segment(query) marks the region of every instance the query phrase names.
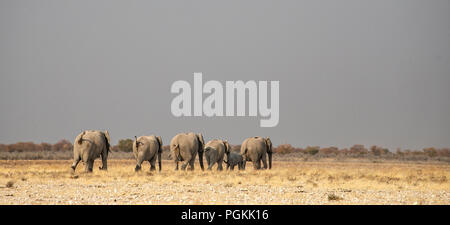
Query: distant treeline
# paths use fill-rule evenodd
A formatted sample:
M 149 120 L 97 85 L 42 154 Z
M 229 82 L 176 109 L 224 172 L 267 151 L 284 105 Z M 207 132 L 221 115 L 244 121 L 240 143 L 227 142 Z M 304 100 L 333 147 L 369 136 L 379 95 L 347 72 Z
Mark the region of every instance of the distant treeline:
M 294 147 L 289 144 L 282 144 L 273 148 L 275 159 L 285 160 L 289 158 L 297 158 L 299 157 L 311 159 L 324 158 L 340 158 L 344 157 L 351 158 L 370 158 L 368 159 L 378 158 L 408 160 L 427 160 L 450 161 L 450 148 L 437 148 L 431 147 L 420 150 L 398 149 L 395 152 L 379 146 L 372 146 L 368 149 L 363 145 L 356 144 L 349 148 L 325 147 L 313 146 L 309 146 L 305 148 Z M 37 144 L 32 142 L 20 142 L 13 144 L 0 144 L 0 159 L 70 159 L 73 147 L 72 142 L 65 140 L 61 140 L 54 144 L 46 143 Z M 132 153 L 133 139 L 120 139 L 117 144 L 112 146 L 112 151 L 119 154 L 111 155 L 114 158 L 132 158 L 132 155 L 126 153 Z M 170 159 L 169 146 L 165 145 L 163 148 L 163 158 Z M 233 145 L 233 151 L 240 151 L 240 145 Z M 31 153 L 20 155 L 14 153 Z
M 38 144 L 36 144 L 32 142 L 17 142 L 19 143 L 4 145 L 6 144 L 0 144 L 0 151 L 3 152 L 26 152 L 47 151 L 72 151 L 73 146 L 71 142 L 67 140 L 61 140 L 54 144 L 45 143 L 45 142 Z
M 370 155 L 374 156 L 393 155 L 403 156 L 418 155 L 422 155 L 430 157 L 450 157 L 450 148 L 440 148 L 440 149 L 432 147 L 421 149 L 423 150 L 396 149 L 396 152 L 389 151 L 389 149 L 378 146 L 371 146 L 368 150 L 364 145 L 356 144 L 349 148 L 344 148 L 340 149 L 336 147 L 329 147 L 309 146 L 305 148 L 298 148 L 294 147 L 289 144 L 283 144 L 278 146 L 274 150 L 274 152 L 282 154 L 295 153 L 299 153 L 313 155 L 329 155 L 336 156 L 340 155 L 347 156 L 359 156 Z

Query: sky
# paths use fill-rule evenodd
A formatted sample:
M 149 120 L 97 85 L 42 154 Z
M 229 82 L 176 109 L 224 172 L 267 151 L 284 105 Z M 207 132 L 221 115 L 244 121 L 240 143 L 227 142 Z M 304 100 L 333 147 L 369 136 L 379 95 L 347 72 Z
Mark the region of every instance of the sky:
M 206 141 L 215 138 L 226 139 L 233 144 L 240 144 L 246 137 L 257 136 L 270 137 L 275 146 L 288 143 L 298 147 L 315 146 L 350 147 L 354 144 L 375 145 L 396 149 L 421 149 L 425 147 L 450 147 L 450 0 L 394 0 L 363 1 L 359 0 L 289 1 L 103 1 L 94 0 L 64 1 L 0 0 L 0 143 L 8 144 L 20 141 L 47 142 L 53 143 L 61 139 L 73 140 L 79 132 L 89 129 L 108 130 L 114 145 L 121 139 L 154 134 L 162 137 L 164 144 L 169 144 L 172 137 L 181 132 L 202 132 Z M 176 117 L 171 114 L 171 102 L 177 96 L 169 91 L 174 81 L 185 80 L 193 85 L 193 72 L 203 73 L 203 81 L 216 80 L 225 85 L 225 81 L 279 81 L 279 124 L 275 127 L 259 127 L 259 117 Z

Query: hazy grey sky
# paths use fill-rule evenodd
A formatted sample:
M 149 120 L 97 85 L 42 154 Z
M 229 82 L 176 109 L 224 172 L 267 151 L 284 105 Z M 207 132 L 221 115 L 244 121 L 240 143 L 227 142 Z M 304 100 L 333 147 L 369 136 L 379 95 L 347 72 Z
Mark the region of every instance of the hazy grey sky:
M 188 131 L 202 132 L 206 139 L 221 137 L 239 145 L 248 136 L 270 136 L 275 145 L 287 143 L 302 147 L 310 145 L 347 147 L 356 144 L 387 146 L 393 150 L 398 147 L 420 149 L 427 146 L 450 147 L 450 1 L 417 0 L 337 1 L 94 1 L 34 1 L 0 0 L 0 143 L 13 143 L 18 141 L 53 142 L 63 138 L 71 140 L 83 129 L 108 129 L 115 145 L 119 139 L 148 134 L 161 134 L 166 145 L 176 133 Z M 204 80 L 220 80 L 224 85 L 226 80 L 280 80 L 280 123 L 275 128 L 260 128 L 258 117 L 173 117 L 170 110 L 171 101 L 176 95 L 170 93 L 171 83 L 182 78 L 193 84 L 193 72 L 202 72 Z

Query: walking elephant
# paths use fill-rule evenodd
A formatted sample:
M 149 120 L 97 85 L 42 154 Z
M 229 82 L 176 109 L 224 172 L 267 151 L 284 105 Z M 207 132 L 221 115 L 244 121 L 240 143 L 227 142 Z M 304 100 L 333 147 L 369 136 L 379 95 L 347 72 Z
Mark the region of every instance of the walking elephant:
M 71 167 L 74 172 L 79 162 L 82 160 L 85 165 L 85 172 L 92 172 L 95 159 L 101 157 L 102 161 L 102 165 L 99 169 L 103 170 L 107 170 L 107 158 L 110 151 L 110 136 L 108 131 L 86 130 L 88 131 L 84 131 L 76 137 L 74 142 L 73 149 L 74 154 L 73 163 Z
M 223 161 L 227 164 L 227 169 L 234 170 L 234 168 L 237 164 L 239 170 L 243 170 L 245 169 L 244 164 L 245 163 L 242 156 L 241 156 L 239 152 L 229 152 L 227 155 L 227 159 Z
M 216 139 L 212 140 L 210 140 L 205 146 L 205 156 L 208 166 L 208 170 L 212 170 L 211 169 L 214 165 L 216 162 L 218 165 L 217 170 L 222 171 L 223 169 L 222 165 L 224 157 L 231 149 L 230 145 L 229 144 L 226 140 L 224 141 Z
M 178 134 L 174 137 L 172 139 L 170 143 L 170 150 L 176 164 L 175 170 L 178 170 L 178 162 L 180 161 L 185 162 L 181 166 L 181 170 L 185 170 L 188 164 L 190 170 L 194 170 L 194 164 L 195 158 L 198 153 L 199 157 L 199 161 L 201 169 L 204 170 L 203 159 L 204 145 L 204 140 L 201 133 L 196 134 L 191 132 L 189 133 L 182 133 Z
M 135 171 L 141 170 L 141 165 L 144 161 L 148 161 L 151 165 L 150 169 L 151 171 L 156 170 L 156 159 L 158 159 L 159 172 L 161 169 L 161 160 L 162 146 L 163 146 L 161 137 L 159 136 L 157 137 L 153 135 L 149 136 L 140 136 L 139 138 L 135 136 L 135 140 L 133 143 L 133 153 L 136 160 L 136 164 Z
M 254 169 L 261 169 L 261 160 L 263 163 L 264 169 L 267 169 L 267 163 L 266 152 L 269 159 L 269 170 L 272 166 L 272 143 L 270 138 L 254 137 L 250 137 L 245 140 L 242 144 L 240 154 L 242 155 L 244 162 L 244 166 L 246 161 L 252 161 Z

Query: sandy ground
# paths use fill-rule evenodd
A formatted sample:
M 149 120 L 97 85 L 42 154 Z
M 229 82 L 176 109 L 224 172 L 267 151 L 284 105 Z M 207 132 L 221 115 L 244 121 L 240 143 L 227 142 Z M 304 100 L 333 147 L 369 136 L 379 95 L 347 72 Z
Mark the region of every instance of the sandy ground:
M 197 164 L 194 171 L 174 171 L 174 163 L 170 161 L 163 161 L 163 170 L 159 172 L 149 172 L 149 164 L 144 164 L 142 172 L 134 173 L 134 160 L 109 160 L 109 171 L 101 171 L 97 169 L 101 162 L 96 160 L 93 173 L 85 173 L 81 163 L 74 174 L 70 170 L 71 161 L 63 160 L 8 160 L 0 161 L 0 204 L 282 204 L 450 204 L 450 164 L 405 163 L 311 162 L 274 162 L 272 170 L 254 171 L 250 162 L 246 171 L 208 171 L 202 172 Z

